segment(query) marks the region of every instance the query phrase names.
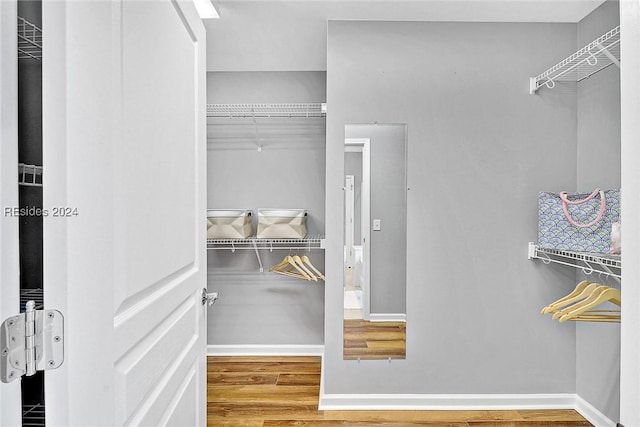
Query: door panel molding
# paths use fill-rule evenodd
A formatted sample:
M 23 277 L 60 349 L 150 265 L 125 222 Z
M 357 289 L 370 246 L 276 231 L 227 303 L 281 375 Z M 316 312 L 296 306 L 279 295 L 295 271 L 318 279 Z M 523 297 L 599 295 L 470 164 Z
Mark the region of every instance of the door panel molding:
M 122 300 L 114 315 L 114 326 L 117 327 L 122 323 L 142 312 L 151 304 L 162 298 L 173 291 L 175 287 L 197 275 L 199 268 L 193 263 L 185 266 L 158 282 L 151 285 L 137 293 L 127 297 Z

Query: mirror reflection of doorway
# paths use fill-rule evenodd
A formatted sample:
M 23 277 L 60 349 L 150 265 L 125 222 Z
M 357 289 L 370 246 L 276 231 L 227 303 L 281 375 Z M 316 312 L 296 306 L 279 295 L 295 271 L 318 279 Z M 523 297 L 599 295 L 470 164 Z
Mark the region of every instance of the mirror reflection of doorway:
M 355 197 L 355 193 L 360 189 L 356 189 L 355 175 L 345 175 L 345 205 L 346 213 L 345 217 L 346 221 L 345 226 L 345 257 L 344 286 L 344 319 L 363 319 L 362 286 L 363 281 L 361 277 L 362 272 L 362 268 L 355 269 L 362 263 L 362 249 L 361 240 L 356 240 L 355 231 L 355 226 L 358 208 L 355 205 L 355 201 L 360 199 Z M 359 188 L 362 183 L 358 183 Z
M 368 231 L 364 227 L 369 221 L 369 139 L 350 139 L 345 141 L 345 238 L 344 305 L 344 319 L 369 319 L 368 276 Z
M 344 301 L 343 358 L 352 360 L 379 359 L 397 359 L 406 357 L 406 240 L 407 236 L 406 219 L 407 189 L 407 129 L 405 124 L 362 124 L 345 126 L 344 169 L 345 206 L 344 211 Z

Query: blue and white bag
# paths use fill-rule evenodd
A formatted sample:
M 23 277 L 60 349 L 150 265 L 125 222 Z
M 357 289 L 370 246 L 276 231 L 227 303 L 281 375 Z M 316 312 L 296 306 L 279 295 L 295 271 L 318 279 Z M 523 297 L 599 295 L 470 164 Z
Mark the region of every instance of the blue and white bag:
M 579 251 L 601 253 L 610 253 L 612 224 L 620 220 L 620 189 L 604 191 L 597 189 L 590 194 L 583 194 L 562 192 L 558 194 L 547 192 L 539 193 L 538 232 L 538 245 L 543 248 L 561 250 Z

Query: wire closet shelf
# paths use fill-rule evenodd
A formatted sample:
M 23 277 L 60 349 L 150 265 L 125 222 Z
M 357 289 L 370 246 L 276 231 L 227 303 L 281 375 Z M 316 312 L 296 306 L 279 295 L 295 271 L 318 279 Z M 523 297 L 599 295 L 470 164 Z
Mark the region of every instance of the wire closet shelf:
M 42 47 L 43 37 L 42 30 L 37 26 L 33 24 L 21 17 L 18 17 L 17 25 L 18 47 L 18 59 L 25 59 L 29 58 L 38 60 L 42 60 Z
M 24 186 L 31 186 L 42 187 L 43 179 L 43 167 L 41 166 L 18 163 L 18 174 L 19 172 L 18 181 L 19 185 Z
M 539 259 L 545 264 L 554 263 L 573 267 L 581 270 L 585 275 L 591 275 L 595 273 L 599 275 L 612 278 L 619 282 L 621 279 L 622 264 L 620 255 L 612 255 L 573 251 L 542 248 L 530 241 L 528 248 L 528 259 Z
M 554 88 L 557 81 L 572 81 L 579 82 L 604 69 L 612 65 L 620 66 L 620 27 L 617 26 L 552 67 L 535 77 L 530 77 L 530 93 L 534 95 L 541 87 L 545 86 L 550 89 Z
M 326 116 L 326 104 L 322 103 L 272 103 L 268 104 L 207 104 L 207 117 L 218 118 L 321 118 Z
M 43 288 L 34 288 L 32 289 L 20 289 L 20 306 L 21 312 L 24 312 L 28 301 L 32 301 L 35 303 L 34 310 L 40 310 L 44 309 L 44 305 Z
M 322 236 L 319 235 L 315 236 L 310 236 L 300 239 L 289 238 L 275 239 L 245 238 L 247 239 L 207 239 L 207 249 L 225 249 L 234 251 L 237 249 L 266 249 L 271 251 L 275 249 L 296 250 L 305 249 L 306 250 L 324 248 L 324 240 Z
M 264 268 L 259 250 L 268 250 L 272 252 L 274 250 L 301 250 L 324 249 L 325 244 L 324 239 L 320 234 L 299 239 L 292 238 L 270 239 L 253 238 L 239 239 L 207 239 L 207 249 L 212 250 L 218 250 L 225 249 L 234 252 L 239 249 L 253 249 L 255 253 L 259 266 L 259 271 L 264 273 Z

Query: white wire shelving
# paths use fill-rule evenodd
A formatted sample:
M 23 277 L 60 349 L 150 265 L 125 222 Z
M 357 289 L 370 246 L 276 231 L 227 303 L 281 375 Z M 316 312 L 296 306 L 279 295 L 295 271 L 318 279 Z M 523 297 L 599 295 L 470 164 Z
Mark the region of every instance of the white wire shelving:
M 22 404 L 22 426 L 37 427 L 45 427 L 45 407 L 44 403 L 39 403 L 35 404 Z
M 321 118 L 326 116 L 326 103 L 269 103 L 267 104 L 207 104 L 207 117 L 220 118 Z
M 580 252 L 542 248 L 532 242 L 529 242 L 528 249 L 528 260 L 539 259 L 545 264 L 555 263 L 580 269 L 584 274 L 589 275 L 595 273 L 605 277 L 612 278 L 618 282 L 621 282 L 621 274 L 622 264 L 620 255 L 612 255 L 587 252 Z
M 254 249 L 259 265 L 259 269 L 262 273 L 264 270 L 259 250 L 268 250 L 271 252 L 274 250 L 307 250 L 324 249 L 325 245 L 324 239 L 320 234 L 299 239 L 290 238 L 276 239 L 261 239 L 257 238 L 235 239 L 207 239 L 207 250 L 230 250 L 234 252 L 237 250 L 250 249 Z
M 557 81 L 572 81 L 579 82 L 604 69 L 612 65 L 620 66 L 620 27 L 618 26 L 611 30 L 539 75 L 535 77 L 530 77 L 530 93 L 534 94 L 543 86 L 552 89 Z
M 43 167 L 41 166 L 19 163 L 18 168 L 19 175 L 18 180 L 19 185 L 24 186 L 29 186 L 42 187 Z
M 258 151 L 262 151 L 262 147 L 275 148 L 288 144 L 315 144 L 325 141 L 325 133 L 326 103 L 265 103 L 263 104 L 207 104 L 207 125 L 211 126 L 208 133 L 208 142 L 215 143 L 215 149 L 226 149 L 230 146 L 235 149 L 243 143 L 250 143 L 256 147 Z
M 28 21 L 22 17 L 18 17 L 17 27 L 18 43 L 18 59 L 25 59 L 29 58 L 38 60 L 42 60 L 42 49 L 43 37 L 42 30 L 37 26 Z
M 20 289 L 20 307 L 21 313 L 25 311 L 27 301 L 35 301 L 35 310 L 43 310 L 44 306 L 43 288 L 34 288 L 32 289 Z

